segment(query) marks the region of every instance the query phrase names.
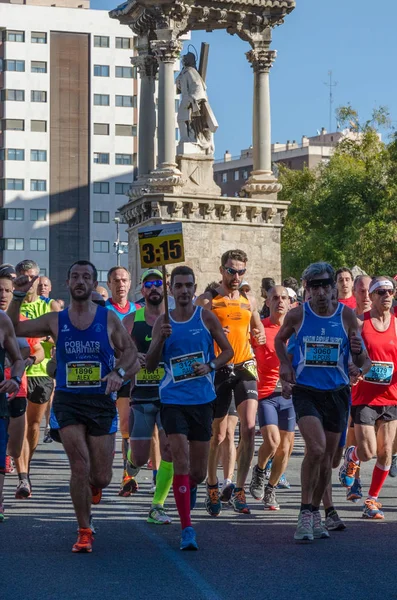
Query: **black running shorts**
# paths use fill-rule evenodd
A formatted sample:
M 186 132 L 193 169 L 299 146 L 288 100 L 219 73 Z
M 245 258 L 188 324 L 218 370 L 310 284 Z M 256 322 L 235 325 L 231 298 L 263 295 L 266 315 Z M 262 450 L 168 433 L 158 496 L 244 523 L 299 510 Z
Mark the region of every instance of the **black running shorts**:
M 177 434 L 182 434 L 186 436 L 189 441 L 201 441 L 206 442 L 210 440 L 212 431 L 213 410 L 214 412 L 213 401 L 205 404 L 195 405 L 162 404 L 160 413 L 162 425 L 166 435 Z
M 54 388 L 54 381 L 52 378 L 44 376 L 34 377 L 36 376 L 27 376 L 28 386 L 28 400 L 35 404 L 44 404 L 48 402 L 51 398 L 52 393 Z
M 293 388 L 292 397 L 298 424 L 300 419 L 306 416 L 313 416 L 318 418 L 322 423 L 324 430 L 334 433 L 341 433 L 346 429 L 348 420 L 349 410 L 350 386 L 344 386 L 335 390 L 320 390 L 303 386 L 295 385 Z
M 26 411 L 27 405 L 27 401 L 26 397 L 16 397 L 8 401 L 8 405 L 9 415 L 12 418 L 17 418 L 24 415 Z
M 397 420 L 397 405 L 374 406 L 366 405 L 356 405 L 351 407 L 351 412 L 353 423 L 359 425 L 369 425 L 374 426 L 379 419 L 386 422 Z
M 86 428 L 87 434 L 93 436 L 99 436 L 116 433 L 117 429 L 117 412 L 115 403 L 109 397 L 102 394 L 73 394 L 60 391 L 55 391 L 52 409 L 59 429 L 72 425 L 83 424 Z M 53 423 L 51 420 L 51 427 L 53 428 Z
M 229 412 L 229 408 L 234 397 L 236 409 L 244 401 L 249 399 L 258 400 L 257 380 L 249 371 L 244 368 L 240 368 L 236 364 L 233 371 L 229 366 L 219 369 L 215 375 L 215 388 L 217 396 L 214 402 L 214 418 L 224 418 Z

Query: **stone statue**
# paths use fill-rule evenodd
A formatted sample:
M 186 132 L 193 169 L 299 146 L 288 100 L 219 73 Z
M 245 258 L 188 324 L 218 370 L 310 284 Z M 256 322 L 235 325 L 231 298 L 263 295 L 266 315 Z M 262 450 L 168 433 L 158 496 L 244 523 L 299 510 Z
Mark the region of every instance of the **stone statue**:
M 180 134 L 180 142 L 178 147 L 178 151 L 183 154 L 188 153 L 197 153 L 211 155 L 214 153 L 213 133 L 218 129 L 218 124 L 210 106 L 206 90 L 206 85 L 196 67 L 196 60 L 193 53 L 189 52 L 181 58 L 183 67 L 176 80 L 177 91 L 181 96 L 177 117 Z M 190 147 L 185 145 L 190 143 Z

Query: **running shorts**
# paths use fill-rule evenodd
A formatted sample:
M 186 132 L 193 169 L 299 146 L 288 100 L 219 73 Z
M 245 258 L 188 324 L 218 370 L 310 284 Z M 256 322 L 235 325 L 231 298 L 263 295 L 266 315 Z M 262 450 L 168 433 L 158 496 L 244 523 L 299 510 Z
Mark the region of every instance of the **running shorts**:
M 352 421 L 353 419 L 354 424 L 361 425 L 369 425 L 374 426 L 377 420 L 380 419 L 386 422 L 397 420 L 397 405 L 374 406 L 366 405 L 356 405 L 351 407 Z
M 151 440 L 154 430 L 155 425 L 157 425 L 158 429 L 163 429 L 161 422 L 160 413 L 161 405 L 159 401 L 155 402 L 133 403 L 130 410 L 133 412 L 132 427 L 130 431 L 130 436 L 132 440 Z
M 269 396 L 259 401 L 258 408 L 258 420 L 260 428 L 270 425 L 276 425 L 281 431 L 294 432 L 296 423 L 296 419 L 295 410 L 293 405 L 292 398 L 286 399 L 278 392 L 274 392 Z
M 28 400 L 35 404 L 44 404 L 48 402 L 51 398 L 52 393 L 54 388 L 54 380 L 49 377 L 41 376 L 27 376 L 28 386 Z
M 216 398 L 214 402 L 214 418 L 223 418 L 227 415 L 234 395 L 235 406 L 237 407 L 244 401 L 249 399 L 258 400 L 257 381 L 254 375 L 244 367 L 244 362 L 240 365 L 227 365 L 216 372 L 215 377 L 215 382 Z
M 292 397 L 298 423 L 301 418 L 307 416 L 313 416 L 317 418 L 321 421 L 324 430 L 334 433 L 343 433 L 347 425 L 349 410 L 350 388 L 348 385 L 334 390 L 320 390 L 303 386 L 295 385 L 293 388 Z
M 9 415 L 12 418 L 17 418 L 25 414 L 27 406 L 27 398 L 23 397 L 16 397 L 8 401 L 8 405 Z
M 99 436 L 116 433 L 117 429 L 117 412 L 115 404 L 111 399 L 102 394 L 91 395 L 83 394 L 72 394 L 61 391 L 56 391 L 54 396 L 53 407 L 53 415 L 55 419 L 51 419 L 51 429 L 61 429 L 67 426 L 81 424 L 85 426 L 88 435 L 95 436 Z
M 117 393 L 117 398 L 130 398 L 131 390 L 131 381 L 127 381 L 129 382 L 124 383 Z
M 186 436 L 189 441 L 201 441 L 206 442 L 211 439 L 212 431 L 212 423 L 214 410 L 213 401 L 206 404 L 194 405 L 179 405 L 171 404 L 161 405 L 161 423 L 167 435 L 176 434 L 181 434 Z

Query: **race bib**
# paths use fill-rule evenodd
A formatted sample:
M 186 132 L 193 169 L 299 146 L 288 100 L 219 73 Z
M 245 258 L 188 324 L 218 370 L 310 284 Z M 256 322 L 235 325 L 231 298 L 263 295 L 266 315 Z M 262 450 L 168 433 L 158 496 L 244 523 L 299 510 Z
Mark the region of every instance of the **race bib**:
M 340 349 L 340 343 L 318 342 L 305 342 L 305 366 L 320 367 L 336 367 L 339 361 Z
M 256 362 L 255 360 L 249 360 L 243 363 L 243 365 L 244 369 L 250 373 L 255 379 L 258 379 L 258 374 Z
M 163 378 L 165 373 L 164 363 L 160 363 L 157 369 L 153 371 L 149 371 L 144 367 L 141 368 L 139 372 L 135 376 L 135 386 L 139 387 L 158 386 Z
M 368 372 L 364 377 L 365 381 L 372 383 L 384 385 L 390 385 L 394 371 L 394 364 L 391 362 L 381 362 L 373 361 L 371 368 Z
M 192 365 L 197 362 L 204 363 L 204 357 L 203 352 L 197 352 L 173 358 L 171 358 L 170 362 L 171 370 L 173 378 L 174 383 L 180 382 L 186 380 L 198 377 L 203 377 L 200 375 L 196 375 Z
M 101 387 L 101 363 L 96 361 L 88 361 L 86 362 L 72 362 L 66 364 L 66 383 L 68 388 L 83 387 Z

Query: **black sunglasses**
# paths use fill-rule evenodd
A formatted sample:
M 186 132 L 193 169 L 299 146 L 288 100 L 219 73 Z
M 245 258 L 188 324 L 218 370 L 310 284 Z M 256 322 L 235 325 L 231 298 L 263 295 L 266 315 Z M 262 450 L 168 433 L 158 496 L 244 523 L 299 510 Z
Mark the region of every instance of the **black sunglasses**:
M 143 285 L 144 285 L 145 288 L 149 289 L 154 286 L 155 287 L 157 288 L 162 286 L 163 285 L 163 281 L 161 280 L 153 280 L 151 281 L 145 281 Z
M 224 269 L 228 274 L 233 276 L 237 274 L 240 276 L 242 276 L 246 273 L 246 269 L 243 269 L 237 270 L 230 267 L 223 267 Z
M 390 289 L 378 289 L 374 292 L 380 296 L 384 296 L 387 294 L 391 296 L 395 295 L 394 294 L 394 290 Z

